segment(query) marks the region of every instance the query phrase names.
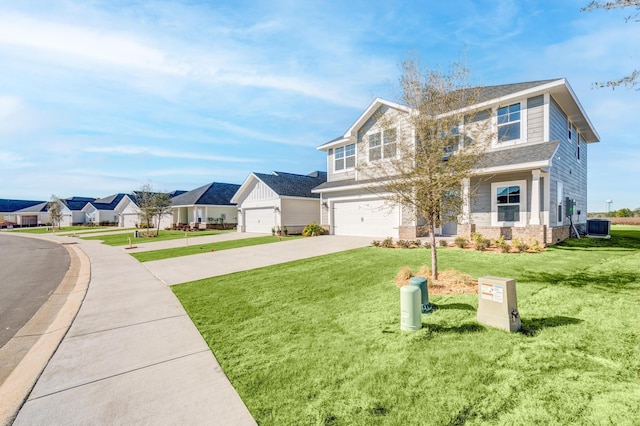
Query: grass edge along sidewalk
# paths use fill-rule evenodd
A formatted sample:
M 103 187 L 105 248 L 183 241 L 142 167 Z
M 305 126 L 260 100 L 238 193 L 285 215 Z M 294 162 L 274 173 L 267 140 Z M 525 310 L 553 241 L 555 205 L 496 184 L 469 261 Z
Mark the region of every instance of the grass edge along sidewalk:
M 464 294 L 429 297 L 438 308 L 435 313 L 422 317 L 423 329 L 413 333 L 400 332 L 399 290 L 392 282 L 400 267 L 408 265 L 413 269 L 429 261 L 428 249 L 383 249 L 370 247 L 172 286 L 173 289 L 258 424 L 507 424 L 635 424 L 640 413 L 640 382 L 638 378 L 640 303 L 640 229 L 614 228 L 611 240 L 571 240 L 536 254 L 505 254 L 443 249 L 438 252 L 442 269 L 455 268 L 476 277 L 486 275 L 507 276 L 516 279 L 518 306 L 524 325 L 521 333 L 509 333 L 483 326 L 476 321 L 477 295 Z
M 302 236 L 290 236 L 286 237 L 268 236 L 260 236 L 262 237 L 248 238 L 202 244 L 192 242 L 189 246 L 156 250 L 133 253 L 129 253 L 140 262 L 152 261 L 204 253 L 214 251 L 219 251 L 257 245 L 268 244 L 300 238 Z
M 134 237 L 135 230 L 130 231 L 132 232 L 119 234 L 82 237 L 82 239 L 91 240 L 100 240 L 104 244 L 112 246 L 122 246 L 130 243 L 135 245 L 136 244 L 149 243 L 161 241 L 180 239 L 194 238 L 211 235 L 217 235 L 226 232 L 235 232 L 235 230 L 213 230 L 192 232 L 165 230 L 160 230 L 158 236 L 155 236 L 155 230 L 150 231 L 153 236 L 149 237 Z M 141 234 L 147 230 L 139 230 Z

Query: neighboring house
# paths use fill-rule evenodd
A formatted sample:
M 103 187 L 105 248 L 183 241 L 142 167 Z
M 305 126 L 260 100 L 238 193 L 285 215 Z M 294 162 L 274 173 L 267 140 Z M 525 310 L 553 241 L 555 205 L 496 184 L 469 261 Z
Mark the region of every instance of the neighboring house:
M 78 225 L 83 224 L 87 222 L 87 218 L 85 213 L 83 210 L 87 203 L 93 202 L 97 199 L 89 197 L 81 197 L 73 196 L 75 197 L 64 199 L 62 201 L 70 211 L 72 216 L 71 219 L 71 223 L 74 225 Z
M 27 227 L 44 225 L 50 223 L 50 216 L 48 212 L 48 202 L 44 201 L 10 200 L 3 199 L 0 202 L 0 221 L 12 222 L 21 227 Z M 70 226 L 72 222 L 72 214 L 70 209 L 62 202 L 61 207 L 62 218 L 60 222 L 60 226 Z
M 217 223 L 229 225 L 232 227 L 237 225 L 238 216 L 236 205 L 230 201 L 241 185 L 225 183 L 214 182 L 184 193 L 183 193 L 172 198 L 172 220 L 174 224 L 183 224 Z
M 282 228 L 287 227 L 288 233 L 300 233 L 307 224 L 320 221 L 320 196 L 311 192 L 311 189 L 325 182 L 328 175 L 324 172 L 316 171 L 306 175 L 302 175 L 280 172 L 274 172 L 270 174 L 254 173 L 250 174 L 230 201 L 237 204 L 238 214 L 238 232 L 271 233 L 273 228 Z
M 489 238 L 530 238 L 550 244 L 570 236 L 570 222 L 583 227 L 587 217 L 587 144 L 599 141 L 599 136 L 566 79 L 556 79 L 486 87 L 481 88 L 480 100 L 472 109 L 491 112 L 485 116 L 496 135 L 482 164 L 478 165 L 473 178 L 460 183 L 462 194 L 471 194 L 457 222 L 445 224 L 437 231 L 445 235 L 468 235 L 475 231 Z M 366 180 L 360 170 L 375 161 L 384 161 L 385 155 L 393 155 L 396 149 L 386 149 L 385 144 L 395 144 L 395 138 L 388 137 L 377 120 L 391 118 L 402 122 L 401 117 L 411 112 L 407 107 L 377 98 L 343 135 L 318 147 L 327 154 L 328 181 L 312 191 L 321 196 L 321 223 L 332 234 L 403 238 L 422 236 L 421 224 L 408 215 L 401 205 L 390 205 L 373 192 L 367 189 L 367 185 L 375 185 L 375 180 Z
M 94 201 L 88 202 L 82 210 L 86 214 L 87 222 L 91 222 L 97 225 L 104 224 L 115 224 L 120 227 L 134 227 L 138 225 L 140 221 L 140 210 L 134 201 L 134 196 L 122 193 L 118 193 L 104 198 L 96 199 Z

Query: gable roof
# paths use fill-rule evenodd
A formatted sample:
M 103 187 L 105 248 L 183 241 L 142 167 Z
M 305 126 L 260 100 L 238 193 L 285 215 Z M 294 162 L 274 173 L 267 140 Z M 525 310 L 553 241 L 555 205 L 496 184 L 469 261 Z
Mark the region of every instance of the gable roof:
M 315 171 L 307 175 L 302 175 L 275 171 L 270 174 L 258 173 L 251 173 L 243 183 L 230 201 L 236 203 L 241 202 L 244 194 L 248 193 L 252 189 L 255 182 L 261 181 L 277 195 L 281 197 L 319 198 L 319 194 L 312 193 L 311 190 L 315 187 L 327 181 L 327 172 Z
M 93 202 L 89 203 L 98 210 L 114 210 L 118 204 L 127 194 L 122 193 L 118 193 L 104 198 L 94 200 Z
M 526 82 L 489 86 L 482 86 L 475 88 L 479 91 L 478 96 L 477 103 L 480 103 L 497 99 L 510 95 L 518 93 L 540 86 L 553 82 L 563 80 L 561 79 L 549 79 L 547 80 L 541 80 Z
M 199 205 L 232 205 L 231 200 L 234 195 L 239 189 L 241 185 L 224 183 L 214 182 L 176 196 L 172 200 L 172 206 Z
M 62 200 L 65 205 L 72 211 L 79 211 L 83 209 L 86 205 L 88 203 L 92 202 L 96 200 L 95 198 L 85 197 L 74 197 Z
M 0 199 L 0 212 L 4 212 L 9 213 L 14 212 L 35 206 L 36 205 L 43 203 L 43 201 L 16 200 L 8 199 Z
M 319 198 L 319 194 L 315 194 L 311 193 L 311 189 L 325 182 L 327 178 L 327 172 L 316 171 L 309 175 L 301 175 L 283 172 L 278 172 L 274 171 L 272 174 L 252 173 L 259 179 L 280 196 Z

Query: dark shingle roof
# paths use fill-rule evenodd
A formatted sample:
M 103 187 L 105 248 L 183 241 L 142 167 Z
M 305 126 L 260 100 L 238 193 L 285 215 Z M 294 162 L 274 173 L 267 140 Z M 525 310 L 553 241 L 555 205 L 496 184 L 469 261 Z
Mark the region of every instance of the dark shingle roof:
M 43 201 L 14 200 L 8 199 L 0 199 L 0 212 L 14 212 L 37 205 L 43 203 Z
M 239 189 L 241 185 L 214 182 L 177 196 L 172 199 L 172 206 L 189 205 L 233 205 L 230 200 Z
M 118 203 L 123 199 L 126 194 L 122 193 L 118 193 L 101 199 L 97 199 L 90 203 L 98 210 L 114 210 Z
M 80 211 L 85 207 L 87 203 L 92 202 L 96 200 L 95 198 L 83 197 L 73 197 L 68 199 L 62 200 L 69 209 L 73 211 Z
M 33 213 L 44 212 L 48 211 L 48 202 L 42 202 L 19 210 L 19 212 L 24 213 Z
M 307 175 L 301 175 L 282 172 L 274 172 L 270 174 L 255 173 L 253 174 L 280 196 L 304 197 L 313 198 L 319 198 L 319 194 L 315 194 L 311 193 L 311 189 L 325 182 L 327 178 L 327 172 L 316 171 Z
M 479 103 L 502 97 L 516 93 L 559 80 L 560 79 L 549 79 L 547 80 L 542 80 L 509 84 L 490 86 L 486 86 L 478 87 L 479 93 L 477 102 Z
M 496 167 L 543 161 L 547 161 L 551 159 L 559 143 L 557 140 L 553 142 L 542 143 L 531 145 L 526 145 L 497 151 L 487 152 L 479 165 L 480 168 Z

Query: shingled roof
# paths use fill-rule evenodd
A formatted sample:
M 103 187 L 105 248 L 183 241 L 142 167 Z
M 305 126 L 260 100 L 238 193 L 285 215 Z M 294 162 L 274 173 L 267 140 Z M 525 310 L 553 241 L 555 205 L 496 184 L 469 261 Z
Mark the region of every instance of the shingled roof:
M 230 200 L 240 187 L 240 185 L 236 184 L 214 182 L 176 196 L 172 200 L 172 206 L 199 205 L 233 205 Z
M 559 144 L 559 141 L 552 142 L 541 143 L 530 145 L 524 145 L 520 147 L 516 147 L 495 151 L 485 153 L 484 157 L 480 162 L 478 168 L 485 168 L 505 166 L 527 163 L 531 163 L 551 160 Z
M 97 199 L 90 203 L 98 210 L 114 210 L 118 203 L 123 199 L 126 194 L 122 193 L 117 193 L 119 194 L 114 194 L 108 197 Z
M 325 182 L 327 178 L 327 172 L 316 171 L 307 175 L 302 175 L 283 172 L 274 172 L 272 174 L 252 173 L 259 179 L 280 196 L 304 197 L 311 198 L 319 198 L 319 194 L 311 193 L 311 189 Z
M 69 209 L 73 211 L 80 211 L 85 207 L 88 202 L 93 202 L 97 199 L 89 197 L 74 197 L 67 199 L 62 200 Z
M 39 201 L 20 200 L 4 199 L 0 199 L 0 212 L 6 213 L 10 213 L 29 208 L 47 202 Z
M 479 91 L 477 103 L 479 103 L 499 98 L 523 91 L 539 86 L 555 81 L 559 80 L 561 79 L 550 79 L 546 80 L 540 80 L 527 82 L 490 86 L 483 86 L 474 88 Z

